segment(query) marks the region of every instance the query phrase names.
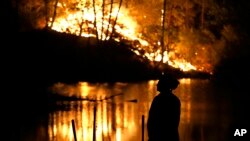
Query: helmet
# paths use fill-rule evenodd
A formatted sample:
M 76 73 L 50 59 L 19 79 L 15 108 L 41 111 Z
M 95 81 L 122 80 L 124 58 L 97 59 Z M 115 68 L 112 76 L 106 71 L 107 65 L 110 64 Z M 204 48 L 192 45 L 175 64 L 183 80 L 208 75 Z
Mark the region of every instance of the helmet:
M 170 74 L 163 73 L 160 77 L 158 83 L 158 90 L 161 91 L 168 90 L 172 90 L 176 89 L 179 84 L 179 82 L 177 78 Z

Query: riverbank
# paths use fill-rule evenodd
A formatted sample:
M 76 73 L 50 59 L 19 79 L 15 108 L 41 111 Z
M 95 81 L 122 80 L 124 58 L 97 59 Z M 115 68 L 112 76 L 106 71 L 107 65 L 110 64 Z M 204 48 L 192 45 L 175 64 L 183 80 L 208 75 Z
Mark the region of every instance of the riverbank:
M 24 109 L 29 108 L 31 104 L 43 108 L 46 103 L 48 96 L 46 91 L 48 87 L 57 82 L 68 83 L 76 83 L 80 81 L 95 82 L 135 82 L 156 79 L 158 78 L 162 71 L 160 68 L 154 67 L 150 61 L 137 55 L 131 50 L 129 45 L 122 42 L 108 41 L 110 42 L 100 42 L 97 47 L 95 38 L 83 38 L 78 36 L 47 30 L 32 30 L 34 31 L 18 32 L 9 37 L 9 40 L 4 47 L 8 50 L 9 55 L 4 59 L 8 61 L 7 68 L 8 80 L 6 80 L 8 90 L 11 90 L 9 100 L 15 100 L 17 105 L 21 104 Z M 175 74 L 179 77 L 188 77 L 209 78 L 210 74 L 199 72 L 184 72 L 166 65 L 163 70 Z
M 72 35 L 65 34 L 52 31 L 40 31 L 35 31 L 24 33 L 19 33 L 13 41 L 19 44 L 13 48 L 13 52 L 15 55 L 14 62 L 16 65 L 16 70 L 22 73 L 19 75 L 27 74 L 36 79 L 43 79 L 43 81 L 53 82 L 58 81 L 72 82 L 77 81 L 125 81 L 147 79 L 153 77 L 158 72 L 144 59 L 140 58 L 127 48 L 130 47 L 112 42 L 102 42 L 100 47 L 93 46 L 96 42 L 93 38 L 87 39 Z
M 77 36 L 64 33 L 59 33 L 55 31 L 47 30 L 34 30 L 36 31 L 25 32 L 17 34 L 12 40 L 15 45 L 12 45 L 12 55 L 16 58 L 13 58 L 13 66 L 16 71 L 17 76 L 25 76 L 25 79 L 30 78 L 31 81 L 44 81 L 45 83 L 62 82 L 70 82 L 87 81 L 96 82 L 105 81 L 109 82 L 124 81 L 137 81 L 153 79 L 157 79 L 162 70 L 152 65 L 150 61 L 137 55 L 131 50 L 129 45 L 122 42 L 108 41 L 104 42 L 100 40 L 97 47 L 96 38 L 84 38 Z M 165 70 L 174 73 L 179 74 L 180 77 L 202 77 L 206 76 L 206 73 L 198 72 L 188 72 L 184 73 L 177 69 L 175 69 L 167 65 Z

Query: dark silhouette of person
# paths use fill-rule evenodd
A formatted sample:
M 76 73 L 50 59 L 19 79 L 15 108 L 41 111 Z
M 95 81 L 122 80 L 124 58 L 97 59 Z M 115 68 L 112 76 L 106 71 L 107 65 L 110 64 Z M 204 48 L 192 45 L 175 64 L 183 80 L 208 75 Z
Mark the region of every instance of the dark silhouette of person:
M 181 103 L 179 99 L 176 95 L 173 94 L 172 90 L 176 89 L 178 87 L 179 83 L 179 82 L 173 75 L 169 75 L 165 73 L 160 78 L 157 84 L 157 89 L 160 93 L 156 96 L 154 98 L 150 108 L 149 113 L 147 125 L 148 133 L 148 141 L 179 141 L 179 136 L 178 129 L 180 118 L 180 111 Z

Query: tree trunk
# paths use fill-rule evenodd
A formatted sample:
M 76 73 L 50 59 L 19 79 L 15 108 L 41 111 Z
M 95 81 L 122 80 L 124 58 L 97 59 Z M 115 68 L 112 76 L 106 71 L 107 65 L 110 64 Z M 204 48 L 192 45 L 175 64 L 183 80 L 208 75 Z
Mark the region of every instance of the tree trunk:
M 166 31 L 167 29 L 168 31 L 171 27 L 172 13 L 172 12 L 175 7 L 172 5 L 171 4 L 171 8 L 169 8 L 168 22 L 166 23 L 168 23 Z M 170 47 L 171 43 L 172 43 L 171 38 L 168 32 L 167 37 L 167 41 L 166 50 L 169 51 L 170 51 Z
M 97 26 L 97 22 L 96 15 L 97 17 L 96 13 L 95 2 L 95 0 L 93 0 L 93 4 L 94 16 L 94 26 L 96 33 L 97 45 L 99 43 L 99 39 Z
M 54 5 L 54 11 L 51 24 L 50 28 L 54 27 L 53 26 L 54 21 L 55 21 L 56 16 L 57 12 L 56 14 L 57 6 L 59 0 L 56 0 L 55 4 Z
M 165 22 L 166 8 L 166 0 L 164 0 L 163 7 L 162 22 L 162 29 L 161 44 L 161 54 L 162 52 L 161 57 L 162 55 L 161 59 L 162 64 L 163 63 L 164 51 L 165 51 L 164 38 L 165 26 Z
M 110 37 L 111 40 L 115 31 L 115 27 L 118 17 L 119 12 L 122 4 L 122 0 L 120 0 L 119 7 L 118 11 L 116 15 L 112 29 Z
M 44 10 L 45 14 L 45 29 L 48 29 L 49 18 L 48 11 L 48 0 L 44 0 L 45 8 L 45 12 Z
M 81 36 L 83 28 L 82 27 L 84 23 L 84 19 L 82 18 L 81 17 L 81 22 L 79 26 L 80 26 L 80 27 L 79 35 L 77 36 Z M 84 11 L 82 11 L 82 15 L 84 15 Z
M 109 35 L 109 26 L 112 25 L 111 20 L 111 15 L 113 8 L 113 0 L 111 0 L 111 4 L 109 14 L 108 24 L 106 32 L 106 41 L 108 39 Z
M 103 38 L 103 34 L 104 30 L 103 32 L 104 28 L 103 25 L 104 27 L 104 20 L 105 12 L 104 14 L 105 10 L 105 0 L 103 0 L 102 3 L 102 21 L 101 34 L 101 41 Z

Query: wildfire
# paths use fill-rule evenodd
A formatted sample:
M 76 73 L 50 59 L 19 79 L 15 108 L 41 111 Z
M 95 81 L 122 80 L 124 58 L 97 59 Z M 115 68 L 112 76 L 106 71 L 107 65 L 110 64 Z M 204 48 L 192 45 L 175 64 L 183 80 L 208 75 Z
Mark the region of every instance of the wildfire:
M 57 5 L 56 11 L 64 11 L 63 13 L 57 14 L 56 18 L 51 17 L 48 25 L 50 28 L 59 32 L 64 32 L 81 36 L 86 37 L 95 37 L 99 40 L 108 40 L 111 38 L 119 42 L 122 40 L 134 41 L 138 41 L 140 44 L 135 45 L 134 49 L 130 49 L 137 54 L 147 58 L 152 61 L 161 61 L 162 57 L 161 50 L 159 49 L 153 51 L 149 51 L 145 48 L 153 48 L 155 45 L 155 43 L 150 43 L 146 40 L 142 39 L 140 31 L 137 29 L 139 28 L 136 22 L 125 8 L 121 6 L 121 3 L 108 4 L 101 0 L 96 0 L 94 4 L 92 2 L 85 2 L 81 1 L 76 5 L 75 9 L 69 8 L 72 7 L 62 2 L 58 2 Z M 190 63 L 173 55 L 166 51 L 165 51 L 163 55 L 163 62 L 168 64 L 183 71 L 196 70 L 198 69 Z M 137 50 L 142 50 L 145 52 L 142 54 Z M 160 46 L 158 42 L 158 49 Z

